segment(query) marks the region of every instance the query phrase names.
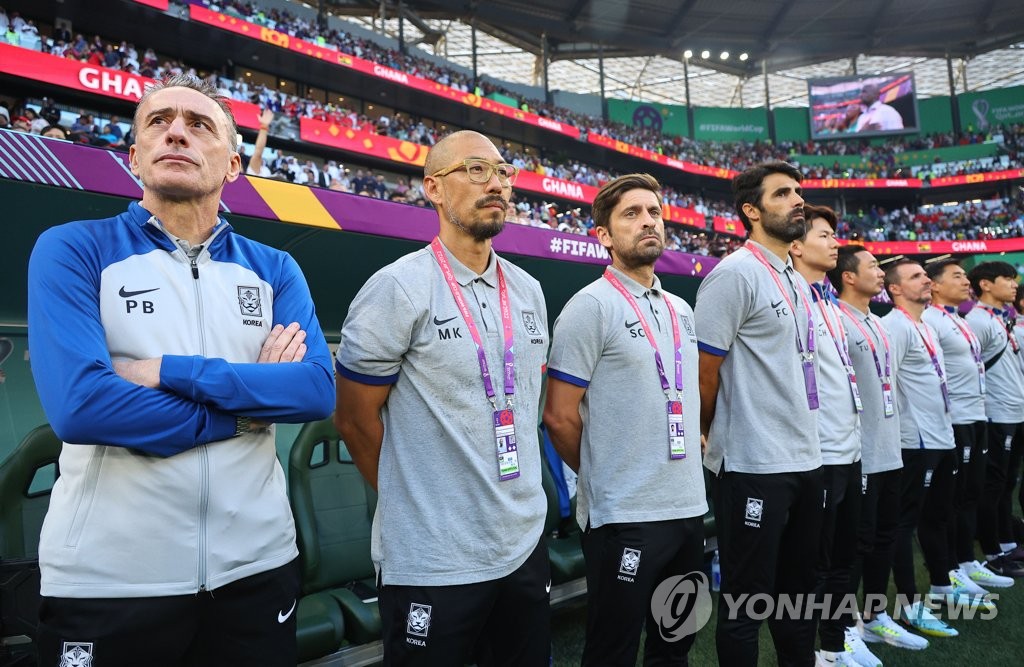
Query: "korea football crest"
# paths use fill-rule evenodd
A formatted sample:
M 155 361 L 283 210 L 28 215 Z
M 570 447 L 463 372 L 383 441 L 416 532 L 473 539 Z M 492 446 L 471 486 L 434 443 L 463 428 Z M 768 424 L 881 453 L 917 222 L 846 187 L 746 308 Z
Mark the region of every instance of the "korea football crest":
M 94 664 L 92 655 L 93 643 L 89 642 L 64 642 L 59 667 L 90 667 Z
M 412 603 L 410 609 L 407 620 L 407 634 L 422 637 L 428 637 L 432 609 L 431 605 Z
M 238 301 L 241 315 L 247 317 L 262 318 L 262 313 L 260 291 L 258 287 L 242 286 L 237 286 Z
M 760 499 L 748 497 L 745 506 L 745 525 L 750 527 L 761 528 L 760 524 L 763 514 L 764 500 Z

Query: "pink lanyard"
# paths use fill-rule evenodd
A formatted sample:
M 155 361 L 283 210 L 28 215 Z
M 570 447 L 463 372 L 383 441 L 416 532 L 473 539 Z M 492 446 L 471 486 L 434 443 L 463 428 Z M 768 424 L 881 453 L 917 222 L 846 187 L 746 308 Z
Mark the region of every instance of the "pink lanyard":
M 969 344 L 970 349 L 976 363 L 983 366 L 980 341 L 966 325 L 959 322 L 960 318 L 951 314 L 942 307 L 932 304 L 930 307 L 934 308 L 951 320 Z
M 881 327 L 873 327 L 870 323 L 870 319 L 867 319 L 868 327 L 877 332 L 884 346 L 885 352 L 884 375 L 882 366 L 879 362 L 875 344 L 872 337 L 864 328 L 859 321 L 858 315 L 844 303 L 840 302 L 839 307 L 851 320 L 865 338 L 870 348 L 879 379 L 885 382 L 890 379 L 891 367 L 890 346 L 887 337 Z
M 443 246 L 438 237 L 435 237 L 430 246 L 465 323 L 476 346 L 478 360 L 486 394 L 493 407 L 496 395 L 492 383 L 482 339 L 471 313 L 445 254 Z M 502 324 L 504 336 L 504 389 L 507 405 L 511 406 L 514 393 L 514 332 L 512 323 L 511 312 L 506 283 L 500 263 L 496 263 L 496 268 Z
M 651 329 L 645 317 L 634 298 L 610 269 L 606 269 L 604 277 L 616 290 L 620 292 L 629 303 L 639 319 L 648 341 L 654 351 L 656 364 L 663 389 L 669 396 L 670 386 L 665 371 L 661 355 Z M 673 337 L 675 369 L 675 389 L 681 394 L 683 389 L 681 337 L 675 310 L 670 301 L 669 297 L 665 295 L 664 300 L 667 311 L 671 320 Z
M 1019 352 L 1019 344 L 1016 338 L 1008 327 L 1005 321 L 995 313 L 993 308 L 979 303 L 974 307 L 983 309 L 994 319 L 1001 322 L 1004 330 L 1006 332 L 1011 349 L 1015 354 Z
M 794 317 L 794 321 L 798 323 L 796 310 L 788 292 L 783 285 L 775 269 L 765 257 L 760 249 L 748 241 L 744 246 L 768 271 L 776 284 L 779 291 L 785 300 Z M 804 293 L 793 285 L 795 291 L 800 295 L 807 314 L 807 342 L 806 353 L 800 337 L 798 324 L 796 328 L 796 343 L 798 352 L 803 360 L 812 356 L 815 350 L 814 329 L 810 306 Z
M 847 368 L 852 368 L 852 363 L 849 352 L 848 342 L 845 329 L 842 324 L 841 320 L 837 314 L 836 323 L 839 335 L 837 336 L 831 322 L 831 318 L 827 312 L 833 307 L 825 305 L 828 297 L 823 294 L 818 301 L 818 305 L 829 333 L 833 340 L 842 363 Z M 841 337 L 843 344 L 839 345 Z
M 945 378 L 943 370 L 936 353 L 936 347 L 927 331 L 922 331 L 919 325 L 904 307 L 896 306 L 896 309 L 903 313 L 914 326 L 926 348 L 941 383 L 945 386 Z

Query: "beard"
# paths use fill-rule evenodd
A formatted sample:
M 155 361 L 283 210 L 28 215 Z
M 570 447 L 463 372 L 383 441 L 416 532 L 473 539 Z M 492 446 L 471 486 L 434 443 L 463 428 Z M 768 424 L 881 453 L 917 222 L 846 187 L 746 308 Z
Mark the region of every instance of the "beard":
M 631 269 L 654 264 L 664 251 L 664 237 L 655 233 L 645 232 L 640 233 L 634 238 L 632 246 L 628 249 L 616 250 L 616 256 L 623 265 Z M 656 238 L 660 241 L 657 246 L 641 245 L 646 238 Z
M 502 216 L 498 219 L 484 219 L 479 213 L 475 214 L 472 225 L 466 225 L 454 210 L 448 197 L 445 192 L 446 200 L 445 204 L 449 214 L 448 216 L 451 223 L 476 241 L 481 242 L 491 239 L 500 233 L 505 225 L 504 213 L 507 209 L 507 202 L 499 197 L 483 197 L 473 204 L 475 209 L 481 209 L 494 203 L 501 202 L 504 208 Z
M 806 232 L 803 208 L 799 207 L 786 215 L 780 215 L 763 210 L 762 226 L 766 234 L 785 243 L 789 243 L 803 238 Z

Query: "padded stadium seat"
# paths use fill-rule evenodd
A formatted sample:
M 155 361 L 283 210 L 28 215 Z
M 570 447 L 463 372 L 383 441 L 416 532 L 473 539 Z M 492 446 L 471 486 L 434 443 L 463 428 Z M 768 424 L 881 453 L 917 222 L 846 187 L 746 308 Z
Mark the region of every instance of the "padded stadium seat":
M 336 601 L 326 593 L 315 593 L 303 597 L 299 600 L 296 612 L 297 630 L 298 660 L 302 662 L 328 655 L 337 650 L 344 640 L 344 621 L 342 613 Z
M 48 507 L 52 485 L 58 475 L 57 462 L 61 451 L 62 443 L 49 425 L 42 425 L 31 431 L 0 467 L 0 557 L 5 559 L 37 557 L 40 529 Z M 52 473 L 46 469 L 52 465 Z
M 4 636 L 17 635 L 34 636 L 38 616 L 39 596 L 38 543 L 41 527 L 48 507 L 52 485 L 58 475 L 57 464 L 62 444 L 49 425 L 43 425 L 30 432 L 0 467 L 0 627 Z
M 563 522 L 559 509 L 559 502 L 554 480 L 547 459 L 542 455 L 542 482 L 548 505 L 544 531 L 547 536 L 552 584 L 557 585 L 583 577 L 585 573 L 584 559 L 580 539 L 580 534 L 575 518 L 575 496 L 571 505 L 571 514 L 568 521 Z M 540 433 L 540 442 L 543 443 L 543 433 Z
M 296 524 L 297 538 L 303 570 L 303 593 L 308 596 L 319 593 L 321 601 L 330 598 L 343 613 L 345 639 L 356 645 L 380 639 L 381 623 L 376 598 L 375 573 L 370 556 L 370 532 L 377 495 L 360 475 L 330 418 L 306 424 L 297 436 L 289 457 L 289 494 Z

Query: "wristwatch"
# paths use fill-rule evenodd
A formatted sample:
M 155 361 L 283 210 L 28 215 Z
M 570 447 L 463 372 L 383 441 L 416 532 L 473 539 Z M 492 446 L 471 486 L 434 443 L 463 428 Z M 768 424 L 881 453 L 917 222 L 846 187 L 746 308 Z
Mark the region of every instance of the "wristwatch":
M 236 425 L 234 437 L 238 437 L 242 435 L 250 433 L 251 429 L 251 418 L 243 416 L 236 416 Z

